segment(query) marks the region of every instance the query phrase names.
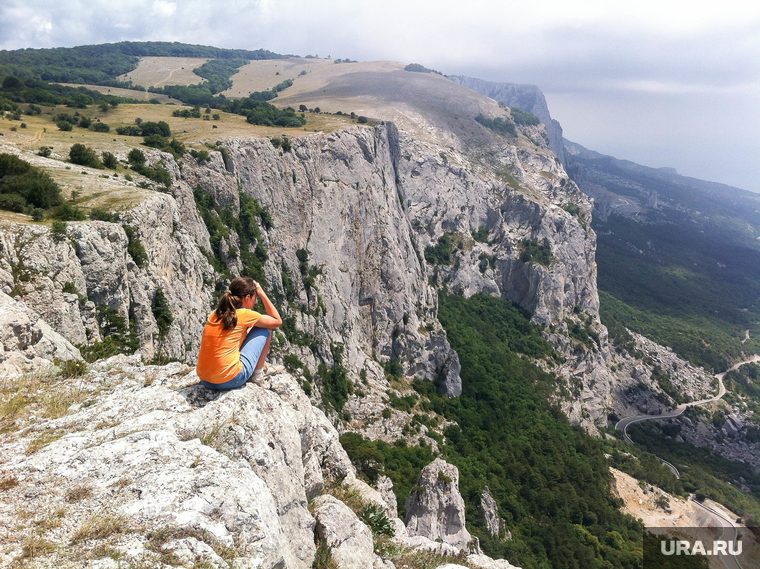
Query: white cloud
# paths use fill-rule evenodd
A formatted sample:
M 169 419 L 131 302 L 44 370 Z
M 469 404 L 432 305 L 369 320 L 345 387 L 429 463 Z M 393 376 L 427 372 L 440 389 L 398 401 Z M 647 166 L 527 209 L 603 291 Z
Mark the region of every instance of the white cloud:
M 152 5 L 152 14 L 164 17 L 172 16 L 175 12 L 177 8 L 177 4 L 174 2 L 169 2 L 165 0 L 155 0 Z

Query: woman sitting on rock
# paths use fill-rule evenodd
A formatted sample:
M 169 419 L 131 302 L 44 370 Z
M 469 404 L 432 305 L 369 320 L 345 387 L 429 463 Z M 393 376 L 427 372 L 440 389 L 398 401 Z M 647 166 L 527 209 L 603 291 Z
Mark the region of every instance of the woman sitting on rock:
M 250 379 L 260 384 L 266 367 L 265 360 L 270 347 L 272 331 L 282 325 L 282 321 L 278 312 L 257 282 L 247 276 L 234 279 L 230 284 L 229 290 L 220 298 L 216 309 L 208 318 L 205 326 L 196 370 L 203 386 L 217 390 L 227 390 L 241 387 Z M 252 311 L 259 296 L 266 311 L 265 315 Z

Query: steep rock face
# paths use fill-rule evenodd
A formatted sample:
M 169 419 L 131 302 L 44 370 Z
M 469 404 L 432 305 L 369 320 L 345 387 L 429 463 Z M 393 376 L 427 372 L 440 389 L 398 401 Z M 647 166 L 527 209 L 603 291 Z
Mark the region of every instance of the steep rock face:
M 122 214 L 122 223 L 91 222 L 69 222 L 65 236 L 56 236 L 45 226 L 17 224 L 5 228 L 0 233 L 0 267 L 5 271 L 4 288 L 23 300 L 37 312 L 60 334 L 75 345 L 102 339 L 99 331 L 97 306 L 112 308 L 133 326 L 140 339 L 144 356 L 149 358 L 159 352 L 164 356 L 190 360 L 196 357 L 203 323 L 210 309 L 213 270 L 193 238 L 193 234 L 206 231 L 201 221 L 201 229 L 185 222 L 175 199 L 156 192 L 135 208 Z M 153 300 L 158 287 L 165 292 L 174 320 L 165 337 L 161 337 L 152 310 Z M 130 241 L 122 224 L 132 227 L 145 252 L 145 259 L 138 266 L 129 251 Z
M 382 410 L 387 383 L 382 365 L 396 357 L 405 375 L 436 381 L 442 392 L 452 397 L 461 393 L 460 365 L 437 319 L 437 290 L 443 282 L 466 295 L 483 292 L 512 300 L 533 313 L 534 322 L 557 327 L 557 338 L 566 338 L 567 321 L 580 312 L 589 314 L 598 326 L 594 232 L 586 227 L 591 205 L 540 140 L 546 135 L 541 127 L 522 127 L 519 139 L 500 139 L 481 161 L 458 151 L 413 140 L 388 123 L 374 128 L 358 127 L 294 139 L 289 153 L 263 139 L 228 141 L 229 162 L 225 166 L 218 153 L 205 165 L 155 152 L 151 160 L 163 158 L 174 179 L 170 195 L 153 193 L 137 207 L 123 214 L 122 223 L 132 226 L 145 249 L 145 263 L 139 267 L 129 250 L 129 240 L 121 225 L 101 222 L 69 223 L 67 239 L 56 241 L 44 226 L 18 225 L 3 231 L 0 264 L 18 293 L 36 308 L 49 311 L 56 330 L 75 342 L 99 339 L 96 305 L 109 306 L 134 323 L 147 358 L 156 354 L 194 361 L 215 285 L 224 284 L 205 257 L 215 253 L 234 275 L 243 270 L 239 257 L 240 240 L 233 230 L 212 253 L 208 232 L 195 206 L 193 188 L 200 186 L 223 208 L 238 212 L 241 191 L 257 199 L 271 214 L 272 228 L 262 228 L 261 244 L 269 256 L 263 267 L 271 290 L 290 301 L 280 309 L 315 341 L 290 342 L 287 348 L 315 372 L 319 363 L 335 363 L 337 348 L 343 345 L 343 363 L 354 379 L 365 371 L 365 399 L 351 398 L 346 408 L 358 419 L 377 418 Z M 166 294 L 174 320 L 163 339 L 151 309 L 158 287 Z M 565 375 L 599 373 L 599 354 L 568 360 Z M 448 239 L 453 243 L 449 262 L 429 259 L 426 253 Z M 600 402 L 590 414 L 592 422 L 603 417 L 610 389 L 591 389 Z M 542 264 L 524 256 L 527 241 L 549 252 L 549 261 Z M 35 267 L 26 282 L 16 277 L 24 266 Z M 62 292 L 66 283 L 81 296 L 80 302 Z M 63 299 L 47 307 L 44 295 Z M 485 230 L 488 237 L 474 240 L 472 233 Z M 580 421 L 582 408 L 570 416 Z
M 299 290 L 300 302 L 323 314 L 320 327 L 310 315 L 302 320 L 308 331 L 329 341 L 345 341 L 349 361 L 356 370 L 369 363 L 372 352 L 382 358 L 397 357 L 405 364 L 405 374 L 438 379 L 447 395 L 457 395 L 461 390 L 458 379 L 459 364 L 436 320 L 436 290 L 428 284 L 428 277 L 446 279 L 469 295 L 479 291 L 504 295 L 532 312 L 537 323 L 559 322 L 578 309 L 594 314 L 598 311 L 593 253 L 596 239 L 579 218 L 562 209 L 573 203 L 583 217 L 592 206 L 556 163 L 554 157 L 535 148 L 504 148 L 501 158 L 531 198 L 479 171 L 462 155 L 450 150 L 444 159 L 439 149 L 405 138 L 390 123 L 373 129 L 357 128 L 292 141 L 293 151 L 285 153 L 263 140 L 230 142 L 235 169 L 247 191 L 271 211 L 275 227 L 267 233 L 267 277 L 279 286 L 283 266 L 292 274 L 299 272 L 295 251 L 302 248 L 309 252 L 309 263 L 320 268 L 317 293 Z M 425 248 L 436 245 L 444 235 L 455 235 L 464 242 L 455 266 L 433 266 L 424 258 Z M 549 267 L 520 260 L 523 239 L 539 240 L 552 250 L 555 262 Z M 493 244 L 476 243 L 470 235 L 484 225 Z M 493 266 L 482 267 L 485 255 L 493 259 Z
M 459 286 L 466 296 L 479 292 L 499 294 L 532 312 L 534 321 L 546 324 L 561 322 L 575 310 L 598 313 L 598 297 L 596 289 L 595 234 L 585 226 L 584 218 L 590 215 L 591 203 L 567 177 L 552 155 L 538 148 L 505 146 L 497 157 L 511 182 L 484 175 L 464 158 L 449 151 L 450 156 L 443 157 L 411 139 L 402 140 L 399 168 L 400 189 L 421 250 L 439 244 L 442 236 L 447 234 L 461 241 L 461 248 L 449 265 L 440 264 L 428 269 L 432 276 L 438 273 L 441 280 L 451 280 L 454 287 Z M 521 260 L 523 243 L 525 239 L 547 244 L 554 259 L 548 266 Z M 487 243 L 475 241 L 471 235 L 483 226 L 487 231 Z M 562 208 L 573 205 L 579 213 L 577 218 Z
M 436 291 L 427 282 L 426 269 L 416 249 L 410 223 L 399 201 L 393 155 L 398 151 L 395 141 L 388 133 L 395 131 L 391 125 L 376 129 L 359 128 L 295 140 L 291 153 L 284 153 L 266 140 L 230 141 L 231 154 L 244 191 L 249 193 L 271 212 L 274 228 L 267 233 L 266 243 L 270 258 L 266 266 L 268 281 L 282 290 L 282 270 L 296 276 L 300 271 L 296 250 L 308 251 L 308 266 L 319 268 L 315 290 L 299 286 L 299 302 L 308 308 L 300 323 L 307 331 L 320 339 L 325 346 L 340 342 L 346 346 L 346 361 L 356 372 L 365 367 L 382 378 L 380 370 L 372 360 L 373 355 L 384 361 L 394 357 L 405 363 L 405 374 L 439 381 L 446 394 L 455 396 L 461 393 L 458 361 L 436 319 L 437 303 Z
M 382 475 L 378 477 L 376 484 L 377 490 L 389 508 L 388 513 L 389 517 L 397 518 L 398 516 L 397 498 L 393 490 L 393 482 L 386 476 Z
M 412 490 L 406 502 L 406 522 L 407 531 L 410 536 L 420 536 L 434 541 L 439 540 L 461 550 L 467 550 L 472 538 L 465 526 L 465 505 L 458 488 L 459 480 L 459 473 L 456 467 L 439 458 L 423 468 L 417 483 L 417 488 Z
M 499 516 L 498 506 L 495 500 L 491 494 L 488 486 L 485 486 L 478 506 L 478 513 L 481 520 L 485 524 L 486 528 L 491 535 L 498 538 L 511 539 L 511 532 L 507 529 L 505 520 Z
M 562 128 L 559 122 L 551 118 L 545 97 L 537 86 L 511 83 L 493 82 L 462 76 L 448 76 L 461 85 L 504 104 L 510 107 L 516 107 L 536 115 L 546 127 L 549 140 L 549 147 L 553 153 L 557 155 L 565 166 L 567 166 L 563 141 Z
M 64 338 L 57 333 L 37 314 L 21 301 L 16 301 L 3 292 L 0 292 L 0 376 L 10 378 L 51 365 L 56 360 L 62 361 L 80 358 L 79 351 Z

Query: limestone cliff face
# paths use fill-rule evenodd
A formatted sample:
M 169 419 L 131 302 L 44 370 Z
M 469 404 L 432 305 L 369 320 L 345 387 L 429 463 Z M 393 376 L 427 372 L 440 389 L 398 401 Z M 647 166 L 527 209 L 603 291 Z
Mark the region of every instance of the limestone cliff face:
M 420 248 L 437 245 L 445 234 L 452 235 L 461 245 L 451 263 L 427 268 L 431 276 L 438 274 L 438 281 L 449 281 L 467 296 L 480 292 L 500 295 L 515 302 L 532 313 L 534 321 L 544 324 L 560 323 L 569 315 L 580 310 L 593 314 L 598 313 L 598 295 L 596 290 L 595 235 L 584 221 L 590 213 L 591 203 L 567 177 L 553 155 L 541 147 L 507 146 L 499 149 L 494 158 L 503 177 L 489 175 L 455 152 L 433 153 L 431 148 L 411 140 L 404 140 L 399 168 L 399 187 Z M 545 243 L 552 254 L 552 261 L 546 265 L 521 259 L 525 239 Z M 476 241 L 472 234 L 483 227 L 487 232 L 487 238 Z M 570 214 L 565 208 L 577 211 L 577 215 Z
M 91 222 L 69 222 L 65 235 L 54 235 L 47 226 L 13 224 L 0 230 L 0 285 L 3 291 L 22 299 L 56 331 L 74 345 L 102 339 L 98 323 L 98 307 L 115 309 L 137 331 L 145 357 L 151 358 L 156 354 L 174 358 L 194 358 L 199 348 L 203 322 L 209 311 L 213 279 L 213 270 L 193 238 L 194 227 L 185 221 L 176 200 L 166 194 L 154 193 L 137 207 L 123 214 L 121 223 Z M 174 320 L 166 336 L 161 338 L 152 310 L 152 305 L 157 288 L 163 289 L 171 307 Z M 135 238 L 145 249 L 145 259 L 139 266 L 129 251 L 129 241 L 122 223 L 134 229 Z
M 547 147 L 544 127 L 520 127 L 519 139 L 497 138 L 498 144 L 466 155 L 455 148 L 414 140 L 388 124 L 293 138 L 290 153 L 264 139 L 227 140 L 228 164 L 215 152 L 207 165 L 154 152 L 149 160 L 163 159 L 174 179 L 171 194 L 151 193 L 138 206 L 122 214 L 121 223 L 69 222 L 65 238 L 56 238 L 46 226 L 16 224 L 0 231 L 0 266 L 5 287 L 38 311 L 60 333 L 74 344 L 100 339 L 98 306 L 116 309 L 140 336 L 144 358 L 161 355 L 194 362 L 215 287 L 225 285 L 207 259 L 215 254 L 233 274 L 240 274 L 239 237 L 232 229 L 215 252 L 193 198 L 193 188 L 202 187 L 222 207 L 237 213 L 242 192 L 255 198 L 271 213 L 271 228 L 262 227 L 261 247 L 268 251 L 264 269 L 270 289 L 282 298 L 287 296 L 285 277 L 289 275 L 292 299 L 281 306 L 283 314 L 294 319 L 295 327 L 314 338 L 311 349 L 283 336 L 285 351 L 297 354 L 313 373 L 321 362 L 334 363 L 334 347 L 343 345 L 343 363 L 355 380 L 364 370 L 367 398 L 348 402 L 352 416 L 378 416 L 387 384 L 381 366 L 395 357 L 406 375 L 433 380 L 449 397 L 460 394 L 459 361 L 437 319 L 437 294 L 442 285 L 468 296 L 481 291 L 515 301 L 556 333 L 558 346 L 567 341 L 567 323 L 586 313 L 591 326 L 599 328 L 594 235 L 587 223 L 591 206 Z M 563 374 L 588 376 L 604 366 L 603 355 L 584 352 L 560 370 Z M 157 289 L 164 291 L 174 320 L 162 337 L 152 311 Z M 602 392 L 596 385 L 592 421 L 602 418 L 610 391 L 607 379 Z M 528 242 L 541 246 L 549 256 L 542 264 L 525 255 Z M 449 258 L 436 260 L 427 254 L 450 241 Z M 144 261 L 135 258 L 135 239 L 145 248 Z M 311 273 L 313 282 L 306 286 L 302 273 Z M 124 226 L 132 227 L 132 249 Z
M 384 363 L 394 356 L 404 364 L 406 375 L 417 375 L 432 380 L 440 379 L 447 395 L 461 394 L 457 356 L 451 349 L 437 320 L 437 291 L 428 284 L 426 268 L 417 248 L 410 221 L 399 199 L 396 163 L 398 144 L 395 128 L 391 125 L 374 129 L 360 128 L 293 140 L 291 153 L 273 147 L 268 140 L 234 140 L 229 145 L 242 191 L 250 194 L 271 212 L 274 227 L 265 235 L 269 258 L 266 269 L 269 284 L 284 292 L 282 272 L 298 276 L 301 267 L 295 251 L 308 251 L 308 265 L 321 271 L 309 292 L 298 282 L 298 302 L 307 309 L 299 315 L 301 326 L 328 346 L 335 343 L 345 344 L 348 365 L 357 372 L 365 367 L 377 375 L 379 370 L 372 357 Z
M 45 320 L 32 310 L 22 301 L 16 301 L 3 292 L 0 292 L 0 377 L 14 378 L 27 372 L 33 372 L 50 365 L 56 360 L 61 361 L 79 359 L 81 354 L 64 338 L 53 330 Z

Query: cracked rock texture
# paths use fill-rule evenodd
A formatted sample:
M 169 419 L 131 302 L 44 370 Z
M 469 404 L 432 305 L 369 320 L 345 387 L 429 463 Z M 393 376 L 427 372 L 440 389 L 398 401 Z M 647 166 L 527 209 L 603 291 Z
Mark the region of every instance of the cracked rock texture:
M 196 374 L 182 362 L 161 366 L 143 366 L 137 357 L 118 356 L 98 362 L 84 377 L 48 379 L 44 388 L 62 399 L 72 396 L 75 402 L 60 417 L 47 419 L 33 407 L 4 420 L 0 444 L 0 543 L 0 567 L 13 567 L 22 554 L 29 526 L 37 527 L 50 547 L 34 559 L 37 567 L 117 567 L 105 551 L 120 555 L 123 562 L 157 567 L 162 555 L 171 554 L 177 564 L 188 567 L 203 563 L 219 568 L 310 569 L 320 538 L 325 541 L 338 567 L 393 567 L 392 563 L 374 555 L 372 533 L 349 507 L 324 491 L 341 484 L 365 504 L 373 503 L 390 512 L 381 494 L 358 479 L 333 427 L 320 409 L 314 408 L 291 375 L 282 373 L 272 376 L 269 390 L 252 385 L 228 392 L 209 391 L 199 385 Z M 400 547 L 448 547 L 443 552 L 458 554 L 461 548 L 421 538 L 408 538 L 402 521 L 392 517 Z
M 484 486 L 480 501 L 478 505 L 478 511 L 479 517 L 484 523 L 489 533 L 495 537 L 505 539 L 511 539 L 511 533 L 506 526 L 505 520 L 499 516 L 498 507 L 497 503 L 491 494 L 488 486 Z
M 372 566 L 374 559 L 372 534 L 368 527 L 362 523 L 352 510 L 333 496 L 325 495 L 316 499 L 313 504 L 314 516 L 316 520 L 316 529 L 318 537 L 324 540 L 338 569 L 365 569 Z
M 155 192 L 133 209 L 123 214 L 121 222 L 134 228 L 148 259 L 139 267 L 128 251 L 129 241 L 121 223 L 93 222 L 68 222 L 65 239 L 57 239 L 46 226 L 15 224 L 1 228 L 0 234 L 0 285 L 4 291 L 22 299 L 44 319 L 54 330 L 74 345 L 102 339 L 97 320 L 97 306 L 110 307 L 133 326 L 140 339 L 143 355 L 150 358 L 158 352 L 167 357 L 190 360 L 196 358 L 204 322 L 209 312 L 212 295 L 213 270 L 193 238 L 192 232 L 202 232 L 200 228 L 189 226 L 175 199 L 170 196 Z M 158 327 L 151 309 L 157 288 L 162 288 L 175 319 L 165 337 L 158 338 Z
M 17 301 L 0 291 L 0 376 L 10 378 L 50 366 L 56 360 L 64 361 L 80 358 L 80 352 L 63 337 L 52 329 L 39 315 L 22 301 Z

